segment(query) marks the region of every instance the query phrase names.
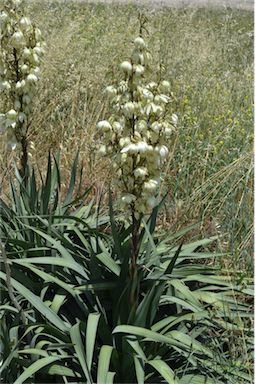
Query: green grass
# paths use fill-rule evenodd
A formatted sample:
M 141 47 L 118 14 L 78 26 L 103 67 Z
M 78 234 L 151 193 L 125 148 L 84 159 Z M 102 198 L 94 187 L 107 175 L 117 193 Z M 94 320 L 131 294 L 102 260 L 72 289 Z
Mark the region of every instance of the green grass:
M 219 233 L 223 235 L 220 247 L 232 254 L 232 259 L 227 261 L 228 267 L 235 266 L 237 270 L 247 271 L 251 269 L 252 199 L 252 164 L 251 153 L 252 133 L 253 27 L 252 12 L 232 10 L 226 10 L 194 9 L 143 9 L 148 17 L 148 38 L 152 56 L 152 78 L 159 62 L 166 79 L 170 80 L 174 99 L 171 109 L 179 115 L 179 125 L 174 139 L 164 187 L 170 189 L 163 220 L 165 226 L 178 229 L 188 223 L 203 219 L 202 233 L 208 235 Z M 64 173 L 68 171 L 76 150 L 79 146 L 86 176 L 85 184 L 94 183 L 96 191 L 106 188 L 111 175 L 107 165 L 95 159 L 94 149 L 95 143 L 93 135 L 96 123 L 99 119 L 103 119 L 106 109 L 106 103 L 102 92 L 104 87 L 119 77 L 118 66 L 131 50 L 132 40 L 138 33 L 138 13 L 140 9 L 133 5 L 109 5 L 51 1 L 29 3 L 29 12 L 42 30 L 47 44 L 47 48 L 42 71 L 42 78 L 33 118 L 31 137 L 35 149 L 31 148 L 31 161 L 43 170 L 48 149 L 62 149 Z

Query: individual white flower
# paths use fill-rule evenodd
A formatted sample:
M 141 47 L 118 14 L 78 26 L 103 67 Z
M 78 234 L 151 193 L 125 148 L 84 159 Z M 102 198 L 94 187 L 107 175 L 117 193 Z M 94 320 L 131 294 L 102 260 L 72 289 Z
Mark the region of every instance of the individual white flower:
M 16 99 L 14 102 L 14 106 L 15 110 L 20 110 L 21 106 L 21 101 L 20 103 L 19 99 Z
M 20 112 L 18 115 L 18 120 L 22 123 L 26 121 L 27 119 L 26 114 L 24 112 Z
M 112 124 L 114 132 L 118 133 L 116 134 L 121 134 L 123 130 L 123 126 L 118 122 L 113 122 L 113 124 Z
M 0 80 L 0 91 L 2 91 L 9 90 L 11 87 L 10 83 L 7 81 L 3 81 L 1 82 Z
M 27 17 L 23 17 L 21 18 L 19 23 L 21 28 L 24 30 L 28 29 L 31 25 L 31 20 Z
M 150 211 L 152 209 L 157 205 L 157 199 L 155 197 L 151 196 L 152 197 L 147 198 L 146 203 L 146 205 Z
M 124 72 L 128 74 L 131 74 L 132 73 L 132 69 L 133 69 L 132 65 L 129 61 L 125 61 L 121 63 L 120 67 L 123 71 Z
M 143 89 L 142 92 L 142 94 L 143 98 L 149 101 L 153 101 L 154 97 L 153 93 L 147 89 Z
M 121 153 L 128 153 L 133 154 L 138 153 L 138 146 L 136 144 L 132 143 L 130 143 L 121 150 Z
M 116 88 L 113 86 L 109 86 L 105 88 L 105 92 L 108 97 L 112 97 L 116 96 L 117 92 Z
M 145 141 L 141 141 L 137 143 L 137 148 L 139 153 L 143 153 L 148 152 L 149 148 L 148 149 L 148 145 Z
M 133 117 L 135 110 L 135 106 L 133 102 L 128 102 L 124 104 L 123 108 L 123 112 L 126 117 L 131 118 Z
M 163 94 L 162 94 L 155 96 L 154 101 L 154 102 L 160 104 L 164 103 L 167 104 L 170 100 L 171 99 L 167 96 Z
M 39 65 L 40 61 L 39 56 L 35 53 L 33 52 L 29 59 L 30 59 L 30 62 L 34 65 Z
M 146 46 L 145 42 L 142 37 L 137 37 L 136 39 L 135 37 L 134 43 L 135 47 L 141 49 L 141 50 L 145 48 Z
M 135 64 L 139 64 L 144 65 L 144 57 L 143 53 L 139 50 L 134 50 L 132 54 L 132 62 Z
M 98 153 L 102 156 L 106 155 L 107 151 L 106 146 L 105 145 L 101 145 L 99 149 Z
M 164 80 L 160 83 L 159 89 L 160 87 L 160 89 L 164 94 L 164 92 L 168 92 L 170 89 L 170 83 L 168 81 Z
M 27 77 L 27 79 L 28 83 L 32 83 L 37 82 L 38 79 L 36 75 L 34 74 L 29 74 Z
M 172 135 L 172 129 L 167 127 L 164 129 L 164 133 L 167 139 L 168 138 Z
M 159 154 L 162 160 L 163 160 L 167 157 L 169 152 L 167 147 L 165 145 L 161 145 L 163 146 L 160 146 L 159 150 Z
M 140 76 L 143 74 L 145 69 L 144 70 L 144 66 L 140 65 L 137 65 L 135 68 L 135 75 Z
M 125 204 L 130 204 L 134 201 L 135 201 L 136 198 L 135 195 L 134 195 L 130 193 L 126 193 L 122 195 L 121 198 L 121 202 Z
M 142 179 L 146 177 L 148 174 L 148 169 L 145 167 L 139 167 L 134 170 L 134 174 L 135 178 L 142 178 Z
M 18 142 L 17 144 L 17 140 L 15 136 L 13 135 L 7 139 L 7 145 L 8 149 L 9 149 L 13 151 L 16 149 Z
M 14 33 L 11 38 L 11 42 L 14 48 L 18 48 L 16 49 L 23 47 L 25 44 L 25 39 L 23 33 L 21 31 L 18 31 L 14 32 Z
M 155 90 L 157 87 L 157 83 L 155 82 L 151 82 L 147 85 L 147 89 L 151 90 Z
M 150 180 L 145 182 L 143 186 L 143 188 L 145 192 L 153 193 L 157 190 L 158 186 L 159 185 L 157 180 L 151 179 Z
M 175 125 L 177 125 L 178 121 L 178 117 L 175 113 L 171 115 L 173 116 L 171 117 L 172 119 L 172 123 Z
M 137 122 L 136 125 L 136 129 L 138 132 L 145 133 L 147 131 L 148 127 L 147 122 L 145 120 L 141 120 Z
M 24 48 L 22 55 L 23 59 L 25 59 L 25 60 L 30 58 L 32 53 L 32 52 L 29 48 L 25 47 L 27 48 Z
M 119 142 L 119 146 L 122 148 L 128 145 L 129 143 L 130 145 L 130 138 L 128 137 L 125 137 L 121 138 Z
M 35 39 L 38 41 L 40 41 L 42 37 L 42 34 L 40 29 L 39 28 L 35 28 L 34 31 L 35 35 Z
M 24 94 L 22 98 L 23 103 L 28 105 L 31 101 L 31 97 L 27 94 Z
M 8 14 L 6 12 L 2 11 L 1 13 L 0 11 L 0 27 L 5 25 L 8 19 Z
M 98 128 L 96 129 L 102 130 L 104 132 L 111 131 L 112 128 L 110 123 L 108 121 L 104 120 L 98 122 L 96 127 Z
M 157 121 L 153 122 L 151 125 L 151 129 L 154 131 L 152 132 L 159 133 L 162 127 L 162 125 Z
M 34 74 L 38 79 L 40 75 L 40 73 L 41 71 L 39 67 L 36 67 L 32 69 L 31 73 Z
M 24 74 L 28 73 L 29 69 L 29 68 L 27 64 L 23 64 L 20 69 L 23 74 Z M 29 53 L 30 55 L 30 50 Z
M 17 118 L 18 113 L 13 109 L 12 109 L 8 111 L 6 115 L 9 120 L 15 121 Z
M 0 113 L 0 134 L 4 133 L 6 129 L 6 118 L 5 114 Z

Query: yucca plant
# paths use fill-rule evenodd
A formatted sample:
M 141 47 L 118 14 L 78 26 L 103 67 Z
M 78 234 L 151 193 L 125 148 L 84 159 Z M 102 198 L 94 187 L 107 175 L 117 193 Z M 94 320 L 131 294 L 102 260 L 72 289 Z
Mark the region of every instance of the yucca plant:
M 248 383 L 251 379 L 249 374 L 252 349 L 246 340 L 246 357 L 238 351 L 238 341 L 230 340 L 241 334 L 249 337 L 250 304 L 239 299 L 240 294 L 247 297 L 253 293 L 248 285 L 235 286 L 215 267 L 201 263 L 204 259 L 208 261 L 221 256 L 204 250 L 216 239 L 206 239 L 177 247 L 173 246 L 188 230 L 164 237 L 153 234 L 156 211 L 154 211 L 149 221 L 144 223 L 144 230 L 139 240 L 138 275 L 140 289 L 137 308 L 135 314 L 130 313 L 129 287 L 132 282 L 128 273 L 128 260 L 131 250 L 131 227 L 127 224 L 120 227 L 111 214 L 112 236 L 90 228 L 85 218 L 71 223 L 67 216 L 59 223 L 59 217 L 53 218 L 50 234 L 46 223 L 39 228 L 23 226 L 37 236 L 37 244 L 33 246 L 27 241 L 19 242 L 18 249 L 13 237 L 9 236 L 5 262 L 0 273 L 2 290 L 1 322 L 2 360 L 1 374 L 3 382 L 9 381 L 17 383 L 25 382 L 33 377 L 33 382 L 126 383 L 160 382 L 175 383 Z M 235 365 L 230 363 L 231 350 L 235 347 L 237 356 Z M 71 239 L 75 233 L 79 238 L 79 244 Z M 11 276 L 8 282 L 8 264 L 11 268 Z
M 115 184 L 121 197 L 118 215 L 109 192 L 109 216 L 104 215 L 92 200 L 86 205 L 75 206 L 81 197 L 72 201 L 77 163 L 76 159 L 66 199 L 59 198 L 60 172 L 55 159 L 53 169 L 50 158 L 46 179 L 38 189 L 33 171 L 24 185 L 18 173 L 19 192 L 11 181 L 13 207 L 2 202 L 3 218 L 1 224 L 2 239 L 1 243 L 2 265 L 0 276 L 2 293 L 1 320 L 2 359 L 1 372 L 2 382 L 25 383 L 140 383 L 200 384 L 247 383 L 251 382 L 250 367 L 252 349 L 247 339 L 250 334 L 250 298 L 252 291 L 248 280 L 235 285 L 226 271 L 220 271 L 215 260 L 222 255 L 208 250 L 216 237 L 184 244 L 181 239 L 190 228 L 174 234 L 161 234 L 156 231 L 157 214 L 162 203 L 158 197 L 161 175 L 171 143 L 170 139 L 178 120 L 176 115 L 169 112 L 169 82 L 159 78 L 156 82 L 145 83 L 144 76 L 149 55 L 140 29 L 140 36 L 134 40 L 134 49 L 130 59 L 120 64 L 125 76 L 119 85 L 106 87 L 113 110 L 108 119 L 98 123 L 99 136 L 103 139 L 99 152 L 111 156 L 116 174 Z M 244 342 L 240 347 L 239 339 Z

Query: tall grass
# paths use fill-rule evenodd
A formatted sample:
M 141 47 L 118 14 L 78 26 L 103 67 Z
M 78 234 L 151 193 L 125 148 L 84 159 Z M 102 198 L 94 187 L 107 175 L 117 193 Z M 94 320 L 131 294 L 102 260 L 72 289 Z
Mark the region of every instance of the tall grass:
M 170 188 L 163 224 L 173 227 L 179 227 L 202 218 L 204 224 L 201 229 L 209 235 L 219 231 L 223 234 L 222 248 L 232 253 L 233 264 L 241 268 L 249 269 L 251 265 L 250 251 L 252 247 L 251 241 L 252 173 L 251 153 L 252 131 L 252 81 L 253 71 L 252 40 L 253 20 L 251 12 L 234 10 L 186 9 L 151 9 L 145 10 L 149 20 L 149 44 L 155 49 L 152 53 L 154 63 L 160 62 L 164 77 L 170 80 L 175 100 L 173 104 L 180 121 L 167 170 L 165 188 Z M 137 14 L 141 9 L 133 5 L 111 5 L 50 1 L 28 3 L 30 13 L 44 32 L 47 46 L 38 100 L 34 113 L 32 132 L 31 161 L 42 169 L 47 160 L 45 154 L 49 148 L 62 150 L 64 174 L 70 168 L 71 160 L 79 146 L 88 179 L 84 183 L 94 183 L 96 191 L 102 189 L 111 176 L 107 164 L 97 163 L 94 153 L 94 130 L 97 121 L 103 118 L 106 107 L 102 92 L 108 81 L 119 76 L 116 64 L 125 57 L 138 30 Z

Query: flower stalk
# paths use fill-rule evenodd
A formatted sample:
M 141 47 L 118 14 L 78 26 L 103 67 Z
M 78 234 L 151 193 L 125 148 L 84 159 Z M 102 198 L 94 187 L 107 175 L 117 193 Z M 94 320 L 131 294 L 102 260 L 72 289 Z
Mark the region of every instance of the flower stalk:
M 162 175 L 162 171 L 168 155 L 171 142 L 171 138 L 177 123 L 177 118 L 175 114 L 169 116 L 167 109 L 170 101 L 170 83 L 164 80 L 145 82 L 150 59 L 150 53 L 142 36 L 138 36 L 134 41 L 134 47 L 130 58 L 121 63 L 120 68 L 123 74 L 123 79 L 117 84 L 106 87 L 105 94 L 109 101 L 111 112 L 107 120 L 99 121 L 97 125 L 97 130 L 101 143 L 99 149 L 100 155 L 107 156 L 111 158 L 115 176 L 112 181 L 119 192 L 119 207 L 129 214 L 132 225 L 131 253 L 129 266 L 131 285 L 130 304 L 132 309 L 137 306 L 138 290 L 139 241 L 141 229 L 141 220 L 144 215 L 149 215 L 154 207 L 158 204 L 158 196 Z
M 42 40 L 41 32 L 31 21 L 31 20 L 23 14 L 23 0 L 4 0 L 0 12 L 0 91 L 5 110 L 0 112 L 0 133 L 6 135 L 8 147 L 13 150 L 17 148 L 21 150 L 20 167 L 21 176 L 25 177 L 28 161 L 28 150 L 29 146 L 28 137 L 28 129 L 30 122 L 33 100 L 35 96 L 38 81 L 40 77 L 40 65 L 44 52 L 44 48 L 45 44 Z

